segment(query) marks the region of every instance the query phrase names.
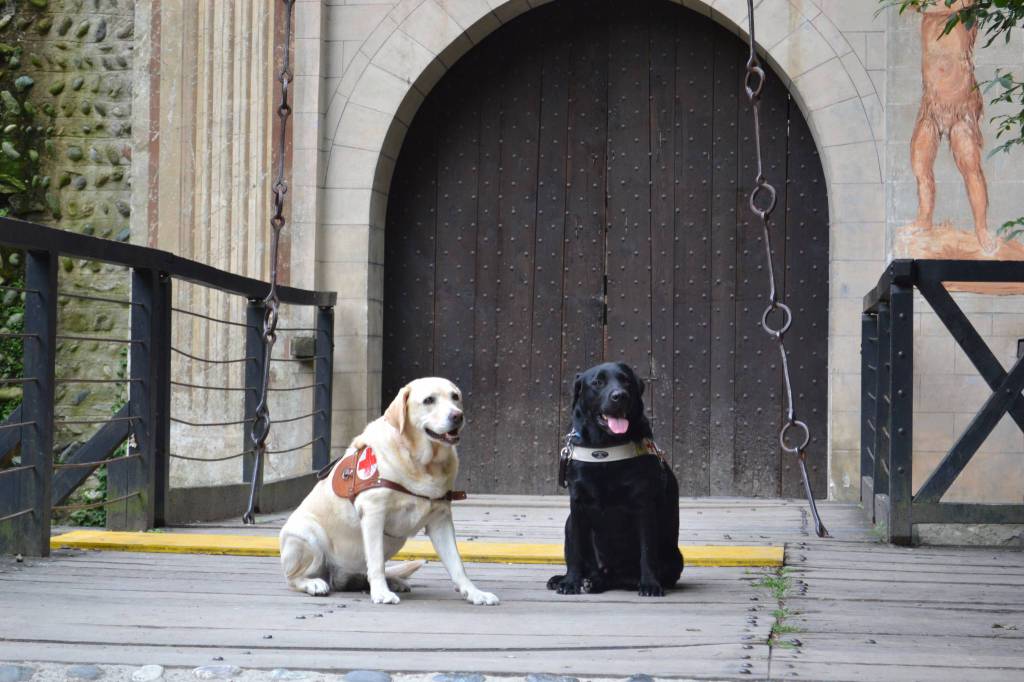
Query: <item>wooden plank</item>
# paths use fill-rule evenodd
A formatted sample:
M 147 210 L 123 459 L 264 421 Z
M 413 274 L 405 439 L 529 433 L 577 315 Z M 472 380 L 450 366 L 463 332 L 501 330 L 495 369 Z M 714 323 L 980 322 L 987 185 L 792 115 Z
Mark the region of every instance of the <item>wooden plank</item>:
M 474 455 L 460 460 L 460 477 L 469 492 L 495 490 L 501 473 L 493 465 L 500 460 L 495 438 L 499 401 L 496 369 L 498 321 L 497 280 L 500 276 L 498 252 L 498 233 L 496 208 L 498 200 L 501 162 L 501 93 L 503 85 L 505 36 L 500 31 L 481 47 L 480 69 L 490 69 L 490 76 L 477 80 L 472 86 L 480 98 L 478 127 L 476 231 L 475 244 L 475 293 L 473 335 L 473 384 L 464 388 L 467 411 L 467 429 L 462 450 Z
M 828 203 L 821 161 L 806 121 L 795 102 L 790 97 L 788 121 L 789 137 L 787 171 L 789 181 L 780 196 L 786 197 L 785 212 L 777 212 L 780 221 L 785 220 L 785 270 L 781 272 L 785 295 L 794 315 L 792 327 L 787 335 L 794 392 L 799 418 L 806 422 L 811 432 L 807 465 L 810 482 L 817 497 L 827 498 L 827 391 L 829 283 L 828 276 L 829 232 Z M 781 496 L 803 496 L 802 479 L 797 462 L 784 455 L 781 464 Z
M 651 378 L 651 205 L 649 27 L 646 4 L 614 3 L 610 11 L 608 73 L 608 146 L 606 267 L 607 289 L 606 360 L 627 362 L 642 377 Z
M 713 96 L 714 100 L 711 224 L 710 237 L 711 244 L 710 293 L 711 303 L 710 326 L 710 495 L 740 494 L 735 477 L 735 365 L 736 207 L 738 163 L 737 150 L 737 108 L 736 85 L 742 79 L 737 59 L 740 49 L 733 36 L 719 32 L 715 35 Z
M 675 125 L 677 129 L 675 165 L 675 204 L 679 210 L 675 233 L 674 295 L 673 390 L 676 409 L 674 424 L 673 461 L 683 495 L 710 495 L 710 355 L 711 219 L 712 185 L 708 170 L 713 164 L 713 108 L 714 62 L 712 58 L 715 32 L 707 30 L 691 17 L 678 20 L 677 33 L 679 45 L 677 54 L 676 91 L 679 97 Z
M 479 81 L 475 53 L 461 60 L 440 83 L 430 97 L 444 103 L 445 115 L 437 117 L 437 128 L 434 132 L 439 141 L 437 152 L 437 217 L 436 280 L 434 302 L 434 324 L 435 373 L 453 381 L 465 391 L 473 385 L 473 365 L 464 360 L 472 354 L 475 284 L 477 165 L 479 126 L 479 102 L 475 96 L 465 96 L 465 83 Z
M 51 548 L 100 549 L 110 551 L 121 551 L 216 554 L 252 556 L 279 556 L 277 537 L 242 535 L 211 535 L 168 533 L 143 533 L 79 530 L 51 538 Z M 460 542 L 459 547 L 464 561 L 490 563 L 530 563 L 560 565 L 565 562 L 562 544 Z M 783 547 L 728 546 L 714 547 L 685 545 L 680 547 L 689 566 L 782 566 Z M 409 539 L 395 560 L 438 559 L 429 541 Z
M 20 444 L 20 429 L 14 428 L 9 429 L 0 430 L 0 466 L 6 466 L 15 453 L 15 448 Z M 21 422 L 21 407 L 19 404 L 0 424 L 0 426 L 8 425 Z
M 675 464 L 674 440 L 675 388 L 673 376 L 674 307 L 673 303 L 676 221 L 675 201 L 676 139 L 676 118 L 677 12 L 669 4 L 651 5 L 649 22 L 650 88 L 650 129 L 649 140 L 651 180 L 650 246 L 651 284 L 650 370 L 646 399 L 656 441 L 665 449 L 671 462 Z
M 403 145 L 400 161 L 408 157 L 408 163 L 398 163 L 389 199 L 388 237 L 385 242 L 383 369 L 382 382 L 382 407 L 386 407 L 404 384 L 416 378 L 433 374 L 435 361 L 433 344 L 435 273 L 435 244 L 437 193 L 437 144 L 433 132 L 438 114 L 433 100 L 428 100 L 420 109 Z
M 607 149 L 608 20 L 607 3 L 601 2 L 576 13 L 573 48 L 570 57 L 567 165 L 567 187 L 563 285 L 562 375 L 567 386 L 562 393 L 561 411 L 563 424 L 569 424 L 572 395 L 571 383 L 576 374 L 604 360 L 604 273 L 603 262 L 605 246 Z
M 530 474 L 537 455 L 529 447 L 515 447 L 532 428 L 530 423 L 532 395 L 529 371 L 533 296 L 537 198 L 537 165 L 541 79 L 541 69 L 536 32 L 528 25 L 521 23 L 508 27 L 508 44 L 512 50 L 502 95 L 500 180 L 497 206 L 499 273 L 497 277 L 496 324 L 496 379 L 500 408 L 495 410 L 496 429 L 495 438 L 501 453 L 489 464 L 498 474 L 492 492 L 541 492 Z
M 557 492 L 557 455 L 569 426 L 561 421 L 560 404 L 563 391 L 571 389 L 572 377 L 562 378 L 560 361 L 562 352 L 563 245 L 566 228 L 566 191 L 567 120 L 569 91 L 570 17 L 567 6 L 555 5 L 550 19 L 540 31 L 542 65 L 538 139 L 536 232 L 530 351 L 530 396 L 533 408 L 529 432 L 532 436 L 531 489 L 537 492 L 550 493 Z
M 86 443 L 64 458 L 62 464 L 74 464 L 95 463 L 97 468 L 122 444 L 129 434 L 129 421 L 110 421 L 102 426 Z M 58 469 L 54 474 L 51 501 L 52 505 L 60 505 L 87 478 L 92 474 L 95 468 Z M 127 403 L 113 415 L 113 419 L 122 419 L 130 415 Z

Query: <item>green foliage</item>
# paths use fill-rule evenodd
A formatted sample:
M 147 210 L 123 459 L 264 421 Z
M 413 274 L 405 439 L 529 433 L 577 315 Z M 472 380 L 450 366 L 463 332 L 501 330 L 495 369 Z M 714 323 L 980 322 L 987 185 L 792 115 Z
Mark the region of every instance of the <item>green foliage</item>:
M 0 333 L 17 333 L 24 330 L 24 293 L 8 290 L 0 289 Z M 0 378 L 17 378 L 22 376 L 22 340 L 18 338 L 0 338 Z M 0 248 L 0 285 L 16 288 L 23 288 L 24 284 L 22 257 L 19 252 Z M 0 384 L 0 420 L 5 419 L 21 402 L 21 386 Z
M 28 17 L 39 11 L 37 7 L 8 2 L 0 5 L 0 215 L 28 216 L 46 209 L 46 194 L 51 180 L 41 170 L 41 161 L 46 152 L 46 137 L 53 130 L 44 122 L 40 108 L 33 100 L 34 79 L 22 70 L 23 48 L 21 42 L 24 34 L 12 19 L 16 13 Z

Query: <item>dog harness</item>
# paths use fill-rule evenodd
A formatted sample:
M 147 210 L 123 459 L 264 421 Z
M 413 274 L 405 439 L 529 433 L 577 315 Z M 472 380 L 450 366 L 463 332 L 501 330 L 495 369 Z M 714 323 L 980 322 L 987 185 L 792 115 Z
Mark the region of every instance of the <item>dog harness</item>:
M 370 446 L 357 450 L 350 448 L 341 459 L 329 464 L 318 472 L 317 478 L 321 480 L 330 475 L 331 467 L 335 467 L 331 476 L 331 487 L 335 494 L 354 503 L 359 494 L 375 488 L 385 488 L 430 501 L 444 501 L 463 500 L 467 497 L 465 491 L 448 491 L 443 497 L 433 498 L 412 492 L 400 484 L 380 477 L 376 454 Z
M 638 442 L 632 442 L 604 448 L 591 448 L 575 445 L 572 441 L 578 434 L 572 430 L 566 437 L 565 445 L 560 452 L 558 479 L 559 486 L 563 488 L 567 487 L 566 475 L 569 461 L 572 460 L 590 463 L 604 463 L 616 461 L 621 461 L 644 455 L 655 455 L 667 466 L 664 453 L 652 439 L 644 439 Z

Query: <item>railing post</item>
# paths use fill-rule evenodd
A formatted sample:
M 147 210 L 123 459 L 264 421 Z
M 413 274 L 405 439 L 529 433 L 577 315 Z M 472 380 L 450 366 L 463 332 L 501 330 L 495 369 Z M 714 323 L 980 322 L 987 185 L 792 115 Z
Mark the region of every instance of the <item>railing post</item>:
M 333 357 L 334 343 L 333 339 L 334 321 L 334 307 L 324 306 L 318 309 L 316 319 L 316 335 L 314 347 L 315 360 L 314 365 L 314 379 L 315 383 L 313 409 L 313 436 L 315 440 L 313 446 L 312 469 L 316 471 L 327 465 L 330 459 L 332 408 Z
M 265 307 L 262 300 L 250 299 L 245 316 L 247 325 L 245 354 L 247 359 L 245 365 L 245 402 L 244 417 L 247 421 L 243 426 L 243 451 L 251 451 L 255 449 L 255 442 L 252 437 L 252 428 L 261 393 L 264 368 L 264 358 L 265 350 L 262 329 Z M 251 484 L 256 466 L 256 454 L 245 454 L 242 459 L 243 467 L 242 476 L 244 482 Z M 262 480 L 257 484 L 257 493 L 262 486 Z M 262 478 L 263 474 L 262 466 L 258 474 Z
M 876 388 L 875 384 L 878 367 L 877 315 L 865 312 L 862 316 L 861 357 L 861 374 L 860 439 L 861 461 L 860 471 L 861 501 L 867 520 L 874 523 L 874 492 L 876 485 L 874 478 L 874 461 L 878 454 L 874 450 L 874 430 L 877 426 L 873 421 L 875 413 Z
M 913 282 L 907 278 L 894 279 L 890 296 L 890 364 L 890 386 L 891 410 L 889 460 L 889 497 L 889 535 L 892 544 L 911 545 L 912 537 L 913 414 Z
M 887 300 L 878 304 L 876 317 L 877 355 L 875 382 L 874 421 L 875 425 L 874 440 L 874 459 L 872 466 L 873 491 L 875 498 L 872 502 L 873 511 L 872 516 L 876 522 L 883 521 L 888 524 L 888 508 L 890 482 L 888 472 L 889 462 L 891 402 L 889 392 L 891 387 L 889 379 L 891 370 L 890 355 L 890 308 Z M 883 502 L 885 507 L 880 513 L 875 507 L 879 502 Z
M 148 269 L 133 269 L 132 274 L 129 367 L 129 414 L 132 418 L 128 442 L 128 459 L 112 458 L 108 464 L 108 500 L 115 500 L 107 505 L 107 528 L 115 530 L 145 530 L 154 527 L 157 498 L 157 444 L 160 432 L 157 409 L 161 388 L 157 368 L 161 364 L 169 330 L 161 321 L 163 300 L 160 292 L 159 273 Z
M 171 337 L 173 280 L 168 274 L 160 272 L 158 276 L 155 303 L 155 327 L 158 341 L 154 360 L 155 368 L 155 418 L 154 451 L 155 462 L 154 477 L 154 506 L 153 525 L 158 526 L 166 525 L 170 461 L 171 373 Z
M 6 529 L 0 528 L 0 552 L 48 557 L 51 522 L 51 495 L 53 468 L 53 434 L 58 256 L 42 251 L 26 251 L 25 304 L 23 357 L 24 377 L 34 379 L 24 384 L 20 418 L 26 425 L 21 427 L 21 465 L 33 467 L 20 473 L 21 484 L 13 487 L 12 511 L 33 510 L 9 521 Z

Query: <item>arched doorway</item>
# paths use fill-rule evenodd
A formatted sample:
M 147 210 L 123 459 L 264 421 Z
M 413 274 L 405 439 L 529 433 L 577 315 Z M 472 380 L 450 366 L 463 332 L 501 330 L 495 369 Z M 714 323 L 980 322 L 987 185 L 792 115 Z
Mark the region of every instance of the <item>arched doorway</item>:
M 382 390 L 385 403 L 408 379 L 433 373 L 454 379 L 465 391 L 470 424 L 461 447 L 464 484 L 476 492 L 547 493 L 554 491 L 557 449 L 566 427 L 569 391 L 574 373 L 605 358 L 630 362 L 645 379 L 657 439 L 669 452 L 684 495 L 801 495 L 799 472 L 779 451 L 776 439 L 781 410 L 780 375 L 773 349 L 758 326 L 765 286 L 764 254 L 745 207 L 752 170 L 751 118 L 742 91 L 743 42 L 708 18 L 662 0 L 623 3 L 566 0 L 534 9 L 497 31 L 457 62 L 425 100 L 406 137 L 390 188 L 386 233 Z M 802 114 L 773 74 L 764 95 L 765 162 L 780 191 L 773 227 L 780 283 L 797 317 L 790 335 L 798 401 L 812 429 L 813 484 L 824 491 L 827 389 L 828 213 L 822 166 Z

